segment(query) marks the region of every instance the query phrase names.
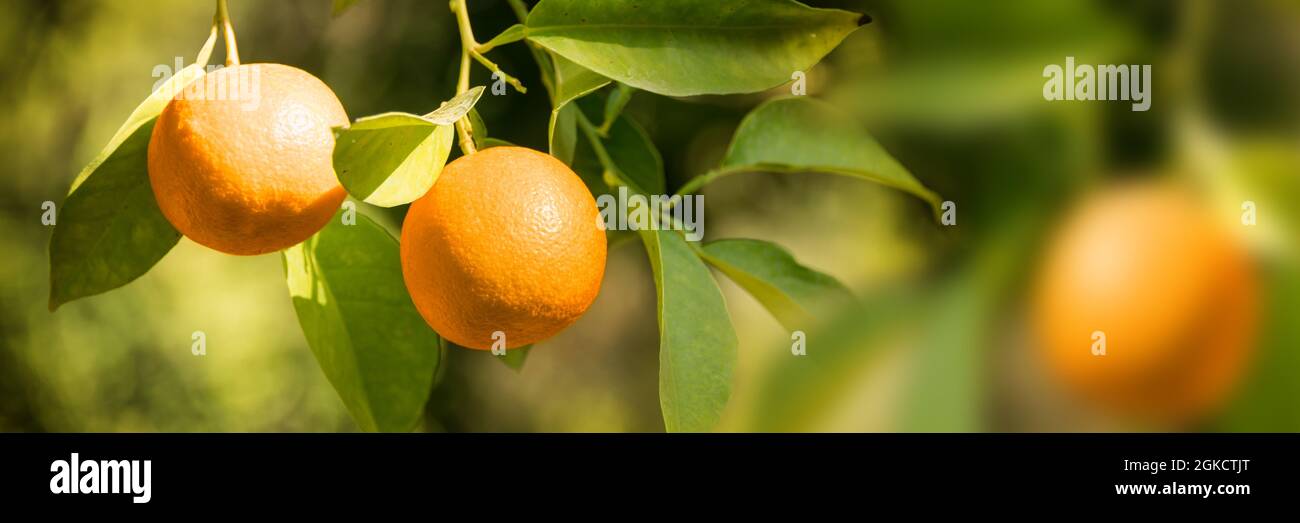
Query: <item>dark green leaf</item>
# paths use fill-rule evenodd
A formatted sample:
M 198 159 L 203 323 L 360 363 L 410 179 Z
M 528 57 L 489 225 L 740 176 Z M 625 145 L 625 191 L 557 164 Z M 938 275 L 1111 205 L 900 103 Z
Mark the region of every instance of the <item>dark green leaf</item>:
M 578 139 L 577 120 L 577 106 L 567 104 L 553 111 L 550 118 L 548 144 L 549 142 L 549 154 L 570 166 L 573 162 Z
M 639 231 L 651 262 L 656 286 L 660 340 L 660 401 L 666 429 L 670 432 L 700 432 L 712 430 L 716 425 L 730 396 L 732 375 L 737 355 L 738 342 L 721 293 L 708 269 L 677 231 Z
M 147 272 L 179 241 L 180 235 L 163 215 L 156 202 L 147 173 L 147 150 L 154 122 L 151 118 L 124 142 L 64 201 L 50 245 L 51 283 L 49 306 L 51 311 L 68 301 L 104 292 L 126 284 Z
M 529 39 L 591 70 L 637 88 L 672 96 L 756 92 L 790 81 L 793 72 L 811 68 L 859 26 L 862 15 L 834 9 L 815 9 L 791 0 L 661 0 L 653 2 L 638 0 L 543 0 L 534 7 L 527 20 Z
M 665 190 L 665 178 L 663 161 L 659 152 L 644 130 L 627 116 L 618 116 L 605 137 L 601 140 L 608 154 L 618 170 L 634 189 L 644 194 L 663 194 Z
M 612 184 L 627 185 L 632 192 L 646 195 L 663 194 L 665 189 L 663 161 L 657 149 L 645 131 L 629 117 L 620 115 L 604 137 L 590 122 L 591 114 L 599 114 L 601 105 L 593 96 L 581 100 L 575 104 L 575 117 L 582 132 L 578 142 L 574 160 L 571 165 L 596 196 L 607 193 Z M 607 181 L 607 173 L 614 173 L 614 177 Z
M 852 302 L 852 296 L 848 289 L 832 277 L 800 265 L 788 251 L 773 243 L 747 239 L 728 239 L 706 243 L 698 250 L 703 259 L 720 270 L 758 300 L 788 331 L 807 330 L 828 319 L 844 306 Z
M 155 120 L 176 93 L 203 74 L 203 64 L 211 46 L 206 44 L 199 62 L 186 67 L 162 84 L 136 108 L 103 149 L 75 178 L 70 193 L 59 210 L 50 246 L 50 311 L 72 300 L 108 291 L 129 283 L 148 271 L 179 241 L 180 235 L 164 217 L 155 200 L 148 175 L 147 150 Z
M 339 213 L 325 228 L 301 244 L 282 252 L 287 282 L 297 316 L 316 359 L 360 427 L 370 431 L 410 431 L 419 421 L 439 360 L 438 337 L 425 323 L 408 296 L 402 276 L 397 241 L 382 227 L 359 213 L 354 225 L 343 224 Z
M 635 92 L 635 89 L 623 83 L 617 83 L 614 89 L 607 98 L 603 114 L 603 122 L 600 128 L 601 134 L 604 135 L 608 133 L 610 128 L 621 114 Z
M 611 189 L 604 179 L 604 167 L 595 151 L 591 141 L 588 137 L 579 134 L 573 160 L 570 166 L 582 180 L 595 197 L 605 194 L 611 193 Z

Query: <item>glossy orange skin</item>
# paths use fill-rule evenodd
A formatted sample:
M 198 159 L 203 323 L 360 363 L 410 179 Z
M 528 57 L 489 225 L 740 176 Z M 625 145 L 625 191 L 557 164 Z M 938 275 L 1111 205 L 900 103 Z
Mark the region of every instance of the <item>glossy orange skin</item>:
M 331 127 L 346 125 L 349 119 L 335 95 L 322 81 L 301 70 L 280 64 L 246 64 L 221 69 L 201 77 L 174 98 L 157 119 L 148 149 L 149 176 L 155 197 L 164 215 L 182 234 L 200 244 L 228 254 L 253 255 L 277 251 L 299 243 L 321 229 L 336 212 L 347 194 L 335 176 L 332 161 L 334 139 Z
M 400 250 L 404 280 L 415 305 L 429 325 L 445 338 L 461 346 L 477 349 L 492 349 L 494 332 L 502 332 L 506 348 L 515 348 L 549 338 L 576 321 L 596 298 L 603 278 L 606 258 L 606 240 L 594 199 L 579 177 L 563 163 L 546 154 L 519 147 L 494 147 L 457 159 L 445 167 L 431 190 L 411 205 L 403 225 Z

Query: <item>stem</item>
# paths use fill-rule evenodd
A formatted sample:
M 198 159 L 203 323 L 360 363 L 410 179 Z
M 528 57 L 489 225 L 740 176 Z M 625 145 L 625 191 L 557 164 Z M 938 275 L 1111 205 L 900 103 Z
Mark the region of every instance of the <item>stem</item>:
M 462 46 L 459 72 L 456 90 L 456 96 L 467 92 L 469 87 L 470 65 L 469 50 L 475 46 L 472 30 L 469 23 L 465 0 L 451 0 L 450 9 L 456 16 L 458 23 Z M 456 127 L 462 152 L 465 155 L 474 154 L 477 150 L 474 142 L 472 124 L 467 115 L 456 121 Z
M 217 10 L 216 17 L 218 22 L 222 26 L 226 51 L 226 66 L 236 66 L 240 64 L 239 56 L 235 34 L 230 18 L 227 4 L 227 0 L 217 0 Z
M 739 169 L 717 169 L 697 176 L 691 179 L 678 190 L 675 194 L 684 196 L 698 191 L 699 189 L 720 177 L 741 172 Z
M 480 51 L 481 45 L 475 39 L 467 11 L 466 0 L 451 0 L 451 8 L 457 17 L 463 51 L 515 88 L 519 93 L 526 93 L 526 89 L 519 80 L 506 73 L 496 64 L 484 56 Z
M 517 91 L 521 93 L 526 93 L 526 89 L 518 79 L 506 73 L 496 64 L 476 50 L 471 48 L 467 53 L 485 67 L 490 70 L 511 85 Z
M 474 142 L 472 124 L 469 119 L 468 114 L 456 121 L 456 127 L 459 138 L 460 145 L 463 155 L 469 155 L 475 153 L 477 150 Z M 460 68 L 456 93 L 458 95 L 468 91 L 470 63 L 468 53 L 462 49 Z
M 499 66 L 484 56 L 479 50 L 482 46 L 475 39 L 469 18 L 466 0 L 450 0 L 449 7 L 456 17 L 461 41 L 461 61 L 456 91 L 457 95 L 467 92 L 469 88 L 470 62 L 471 58 L 477 61 L 511 85 L 520 93 L 526 93 L 526 90 L 520 81 L 501 70 Z M 473 154 L 477 150 L 473 140 L 473 130 L 467 114 L 456 122 L 456 126 L 462 151 L 466 155 Z
M 578 126 L 583 132 L 602 166 L 607 172 L 611 173 L 617 178 L 620 183 L 633 189 L 639 192 L 644 192 L 638 187 L 631 185 L 625 178 L 605 148 L 596 128 L 581 110 L 576 110 L 576 121 Z
M 526 39 L 524 41 L 534 58 L 535 62 L 541 70 L 540 73 L 540 78 L 551 99 L 555 99 L 555 91 L 553 83 L 547 71 L 549 62 L 545 51 L 534 42 Z M 528 7 L 524 4 L 522 0 L 507 0 L 507 2 L 515 14 L 520 24 L 526 24 L 529 13 Z

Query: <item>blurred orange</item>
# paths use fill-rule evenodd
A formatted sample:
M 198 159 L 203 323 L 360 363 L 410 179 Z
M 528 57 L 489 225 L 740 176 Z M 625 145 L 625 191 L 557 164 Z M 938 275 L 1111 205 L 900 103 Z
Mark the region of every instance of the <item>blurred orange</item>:
M 1050 244 L 1034 292 L 1033 320 L 1048 370 L 1074 392 L 1112 415 L 1160 425 L 1175 425 L 1193 421 L 1223 405 L 1252 355 L 1257 323 L 1258 277 L 1245 251 L 1229 229 L 1229 216 L 1215 216 L 1186 189 L 1164 182 L 1142 182 L 1112 187 L 1090 197 L 1069 218 Z

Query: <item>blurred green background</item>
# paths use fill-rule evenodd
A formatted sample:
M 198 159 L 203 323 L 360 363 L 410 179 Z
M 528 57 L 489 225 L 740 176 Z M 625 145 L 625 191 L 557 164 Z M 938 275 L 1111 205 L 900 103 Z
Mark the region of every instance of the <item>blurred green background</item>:
M 721 430 L 859 431 L 1300 430 L 1300 183 L 1300 4 L 1287 0 L 1195 1 L 810 1 L 871 14 L 874 20 L 808 73 L 809 94 L 835 103 L 853 115 L 923 182 L 960 206 L 957 228 L 935 225 L 923 203 L 900 193 L 846 178 L 811 175 L 750 175 L 725 178 L 706 188 L 708 238 L 752 237 L 784 244 L 804 264 L 832 275 L 851 287 L 863 303 L 808 336 L 809 357 L 792 359 L 788 333 L 738 286 L 719 278 L 741 345 L 737 377 Z M 183 241 L 147 275 L 121 289 L 47 311 L 50 227 L 40 224 L 42 202 L 61 203 L 71 181 L 154 84 L 153 67 L 191 60 L 209 31 L 212 3 L 10 0 L 0 21 L 0 97 L 7 112 L 0 139 L 7 166 L 0 215 L 0 431 L 352 431 L 357 429 L 314 361 L 295 319 L 278 255 L 234 258 Z M 1044 374 L 1025 328 L 1025 290 L 1046 241 L 1072 202 L 1099 186 L 1165 172 L 1208 193 L 1234 216 L 1243 199 L 1260 203 L 1260 224 L 1245 235 L 1266 289 L 1258 351 L 1229 408 L 1187 426 L 1160 426 L 1110 416 L 1083 405 Z M 479 352 L 451 351 L 430 397 L 424 429 L 456 431 L 660 431 L 655 292 L 643 251 L 634 241 L 611 251 L 603 289 L 592 309 L 573 327 L 534 348 L 520 373 Z M 388 111 L 427 112 L 454 93 L 459 39 L 445 1 L 365 0 L 335 19 L 328 0 L 232 0 L 231 9 L 244 62 L 279 62 L 306 69 L 333 87 L 352 118 Z M 787 90 L 756 95 L 673 99 L 638 92 L 628 109 L 663 152 L 670 189 L 716 165 L 741 117 L 763 99 Z M 1151 111 L 1131 112 L 1127 103 L 1048 103 L 1042 99 L 1042 68 L 1068 56 L 1089 64 L 1152 64 L 1155 74 Z M 549 104 L 527 49 L 517 43 L 492 52 L 493 59 L 532 88 L 526 95 L 486 96 L 477 106 L 493 136 L 544 151 Z M 481 41 L 516 22 L 503 0 L 471 0 L 471 17 Z M 363 211 L 395 227 L 405 209 Z M 193 331 L 207 333 L 207 356 L 189 353 Z M 476 67 L 473 84 L 488 84 L 487 74 Z

